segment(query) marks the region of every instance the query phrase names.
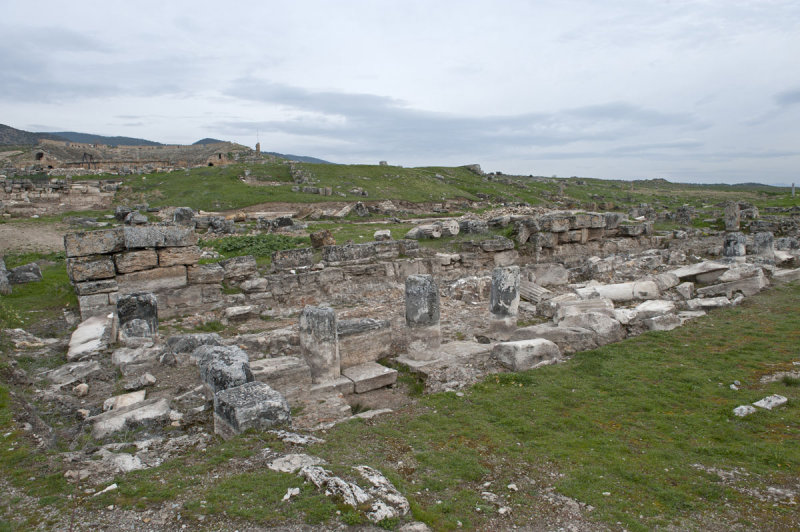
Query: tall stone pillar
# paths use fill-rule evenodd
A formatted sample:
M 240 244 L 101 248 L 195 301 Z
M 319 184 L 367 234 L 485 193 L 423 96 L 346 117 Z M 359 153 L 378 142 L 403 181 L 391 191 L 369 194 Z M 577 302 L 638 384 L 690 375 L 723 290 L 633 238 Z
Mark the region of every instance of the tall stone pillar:
M 336 380 L 340 375 L 340 357 L 338 345 L 337 320 L 333 309 L 325 307 L 316 307 L 306 306 L 300 314 L 299 325 L 300 351 L 311 369 L 312 383 L 316 384 Z
M 753 237 L 753 245 L 752 254 L 772 262 L 774 259 L 774 236 L 772 232 L 756 232 Z
M 726 234 L 723 247 L 723 256 L 731 258 L 740 257 L 744 257 L 746 254 L 746 238 L 744 234 L 740 232 L 731 232 Z
M 520 297 L 519 293 L 520 281 L 520 271 L 519 266 L 496 267 L 492 273 L 490 296 L 490 336 L 499 339 L 506 339 L 517 327 L 517 319 Z
M 406 278 L 405 287 L 405 315 L 407 330 L 407 353 L 410 358 L 416 360 L 430 360 L 434 358 L 441 344 L 440 313 L 440 304 L 438 288 L 431 275 L 412 275 Z
M 724 216 L 725 230 L 728 231 L 740 231 L 740 210 L 737 202 L 727 202 L 725 206 Z

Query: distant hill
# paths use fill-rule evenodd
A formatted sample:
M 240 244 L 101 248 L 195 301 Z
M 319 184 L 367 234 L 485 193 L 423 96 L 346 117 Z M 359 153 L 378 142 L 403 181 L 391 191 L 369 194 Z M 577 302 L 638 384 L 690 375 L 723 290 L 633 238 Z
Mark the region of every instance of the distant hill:
M 106 136 L 83 133 L 75 132 L 51 132 L 45 134 L 54 135 L 60 138 L 73 142 L 91 144 L 119 145 L 130 146 L 162 146 L 162 143 L 136 138 L 120 136 Z
M 192 145 L 202 145 L 219 143 L 223 143 L 227 142 L 222 140 L 211 138 L 204 138 L 193 143 Z
M 37 145 L 41 139 L 62 140 L 67 140 L 51 133 L 35 133 L 17 129 L 6 125 L 0 124 L 0 145 L 14 145 L 18 146 L 25 145 Z
M 271 155 L 283 158 L 289 160 L 298 162 L 302 162 L 316 164 L 337 164 L 328 161 L 308 156 L 301 156 L 289 154 L 283 154 L 275 152 L 261 152 L 270 155 Z

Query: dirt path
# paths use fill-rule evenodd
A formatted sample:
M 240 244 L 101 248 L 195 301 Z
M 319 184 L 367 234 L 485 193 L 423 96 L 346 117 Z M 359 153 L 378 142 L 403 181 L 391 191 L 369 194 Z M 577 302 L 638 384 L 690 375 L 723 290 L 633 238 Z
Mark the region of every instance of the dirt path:
M 64 250 L 63 235 L 71 230 L 66 224 L 56 223 L 17 222 L 13 223 L 0 223 L 0 255 L 10 252 L 55 252 Z

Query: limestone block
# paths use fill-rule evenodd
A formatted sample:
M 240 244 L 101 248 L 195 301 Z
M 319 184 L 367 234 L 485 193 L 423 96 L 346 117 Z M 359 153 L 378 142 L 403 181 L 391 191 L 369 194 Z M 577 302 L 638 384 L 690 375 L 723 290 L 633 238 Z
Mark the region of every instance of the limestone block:
M 75 257 L 115 253 L 124 249 L 124 239 L 121 227 L 106 230 L 72 233 L 66 234 L 64 238 L 65 249 L 67 257 Z
M 340 355 L 338 345 L 338 339 L 336 315 L 333 309 L 325 307 L 316 307 L 306 306 L 300 314 L 299 326 L 300 348 L 301 353 L 311 369 L 312 381 L 316 383 L 334 380 L 340 376 Z
M 245 281 L 241 283 L 240 288 L 244 293 L 249 294 L 260 292 L 266 292 L 269 287 L 269 282 L 266 278 L 261 277 L 257 278 L 251 279 Z
M 688 282 L 681 283 L 675 288 L 677 293 L 684 299 L 686 300 L 690 299 L 694 297 L 694 283 Z
M 68 258 L 66 262 L 67 272 L 71 281 L 76 282 L 113 278 L 116 274 L 114 263 L 110 257 L 106 256 L 90 256 L 86 257 Z
M 705 261 L 700 263 L 688 265 L 669 272 L 676 275 L 679 279 L 692 281 L 697 280 L 700 282 L 710 282 L 706 280 L 701 281 L 696 278 L 706 274 L 716 274 L 718 277 L 723 274 L 725 270 L 728 270 L 730 266 L 726 264 L 709 261 Z
M 191 246 L 196 245 L 198 240 L 197 236 L 192 228 L 178 225 L 143 225 L 139 226 L 126 226 L 122 228 L 123 234 L 124 249 L 175 247 Z
M 142 403 L 145 399 L 146 394 L 146 390 L 141 390 L 119 395 L 108 398 L 103 404 L 103 411 L 117 410 L 134 405 L 138 403 Z
M 291 356 L 281 356 L 283 357 L 264 358 L 252 362 L 250 367 L 255 380 L 265 383 L 285 396 L 290 400 L 304 397 L 312 385 L 311 368 L 304 359 Z
M 257 265 L 254 257 L 249 255 L 230 258 L 219 263 L 222 267 L 224 271 L 224 280 L 238 282 L 257 275 Z
M 173 315 L 173 313 L 185 308 L 198 307 L 205 302 L 203 295 L 203 291 L 206 285 L 191 285 L 185 287 L 162 291 L 156 294 L 161 312 L 164 317 L 168 317 L 168 314 Z
M 158 307 L 156 297 L 151 293 L 136 293 L 128 295 L 121 295 L 116 302 L 121 341 L 126 337 L 153 338 L 158 335 Z
M 149 250 L 133 251 L 120 253 L 114 256 L 114 260 L 117 272 L 124 274 L 134 272 L 151 269 L 158 266 L 158 257 L 155 249 L 147 249 Z
M 514 242 L 507 238 L 500 236 L 494 238 L 486 240 L 481 241 L 479 245 L 482 250 L 486 252 L 495 252 L 514 249 Z
M 605 229 L 617 229 L 623 221 L 625 221 L 627 218 L 625 214 L 621 213 L 608 212 L 603 214 L 605 223 Z
M 272 266 L 274 270 L 283 270 L 308 267 L 314 265 L 314 248 L 303 248 L 299 249 L 277 250 L 272 255 Z
M 726 231 L 739 231 L 740 225 L 740 209 L 737 202 L 730 201 L 726 203 L 724 213 L 724 222 Z
M 113 307 L 109 301 L 109 294 L 105 293 L 101 293 L 84 296 L 78 296 L 78 300 L 81 313 L 81 319 L 87 319 L 90 317 L 100 315 L 106 315 L 113 311 Z
M 166 398 L 152 399 L 126 407 L 104 413 L 89 419 L 94 422 L 92 432 L 93 438 L 100 439 L 125 429 L 130 428 L 144 423 L 162 421 L 167 419 L 170 411 L 169 402 Z
M 74 287 L 77 295 L 82 296 L 104 293 L 110 293 L 118 291 L 118 285 L 115 279 L 104 279 L 104 280 L 81 282 L 83 283 L 76 283 Z
M 325 229 L 319 231 L 313 232 L 309 235 L 311 242 L 312 248 L 320 248 L 324 246 L 331 245 L 337 245 L 334 237 L 330 230 Z
M 355 393 L 363 393 L 394 384 L 396 382 L 398 374 L 396 370 L 381 365 L 375 362 L 368 362 L 360 365 L 350 367 L 342 370 L 342 375 L 353 381 Z
M 6 274 L 8 281 L 11 285 L 41 281 L 42 277 L 41 270 L 37 262 L 26 264 L 7 270 Z
M 197 360 L 201 379 L 212 393 L 241 385 L 253 381 L 253 375 L 250 368 L 248 354 L 236 346 L 224 346 L 202 345 L 192 353 L 192 358 Z
M 742 257 L 746 255 L 746 238 L 744 234 L 738 231 L 736 232 L 731 232 L 726 234 L 723 245 L 723 257 Z
M 536 264 L 527 266 L 527 270 L 533 274 L 535 283 L 543 287 L 566 285 L 569 281 L 569 275 L 567 270 L 562 264 L 552 263 L 545 263 L 543 264 Z
M 187 207 L 177 207 L 173 213 L 173 222 L 179 225 L 194 226 L 194 222 L 193 220 L 195 213 L 191 208 Z
M 680 282 L 679 278 L 672 273 L 667 272 L 667 273 L 658 274 L 653 279 L 657 287 L 660 292 L 664 292 L 672 288 L 677 286 Z
M 239 306 L 231 306 L 224 309 L 223 316 L 226 320 L 233 321 L 243 321 L 252 318 L 254 318 L 259 315 L 259 307 L 256 305 L 243 305 Z
M 602 297 L 576 301 L 572 300 L 560 301 L 556 303 L 554 319 L 557 323 L 569 316 L 581 314 L 588 312 L 599 312 L 613 317 L 614 304 L 611 300 Z
M 597 340 L 599 345 L 621 341 L 625 337 L 625 333 L 620 323 L 616 320 L 604 314 L 592 312 L 585 312 L 587 313 L 567 317 L 558 323 L 559 326 L 566 327 L 577 327 L 590 330 L 595 332 L 597 336 Z
M 388 241 L 392 240 L 391 232 L 387 229 L 383 230 L 376 230 L 373 235 L 374 241 Z M 323 244 L 326 245 L 333 245 L 331 244 Z M 335 244 L 335 241 L 332 243 Z
M 542 365 L 554 363 L 560 359 L 561 352 L 558 346 L 550 340 L 539 338 L 535 339 L 503 342 L 494 345 L 491 355 L 504 366 L 512 371 L 524 371 L 538 367 Z
M 183 247 L 177 247 L 163 248 L 158 250 L 158 266 L 165 267 L 176 265 L 190 265 L 195 264 L 199 261 L 201 254 L 199 247 L 195 246 L 187 246 Z
M 758 232 L 753 235 L 753 244 L 752 253 L 760 257 L 770 260 L 774 260 L 774 237 L 773 232 Z
M 781 282 L 789 282 L 793 281 L 800 280 L 800 268 L 789 270 L 776 270 L 773 274 L 773 280 Z
M 166 342 L 167 347 L 175 356 L 179 363 L 183 363 L 191 361 L 197 362 L 192 356 L 195 350 L 202 345 L 217 346 L 223 346 L 222 339 L 217 333 L 195 333 L 193 334 L 176 335 L 168 338 Z
M 770 410 L 778 406 L 782 406 L 788 402 L 788 400 L 786 397 L 779 395 L 775 394 L 766 397 L 756 402 L 752 403 L 754 406 L 765 409 Z
M 539 222 L 542 231 L 544 232 L 559 233 L 568 231 L 570 228 L 570 220 L 568 215 L 558 215 L 554 214 L 540 217 Z
M 138 292 L 155 292 L 160 290 L 181 288 L 187 285 L 186 266 L 179 265 L 169 267 L 153 269 L 118 275 L 117 279 L 120 294 L 128 294 Z
M 748 297 L 756 294 L 768 286 L 768 281 L 762 273 L 758 275 L 736 281 L 726 282 L 699 288 L 696 292 L 698 296 L 703 297 L 724 295 L 728 298 L 732 298 L 734 294 L 741 293 Z
M 221 283 L 224 278 L 224 268 L 219 264 L 213 263 L 215 264 L 200 264 L 189 266 L 187 268 L 187 279 L 189 284 L 202 284 Z
M 338 320 L 338 332 L 341 367 L 345 368 L 369 362 L 376 361 L 391 354 L 392 350 L 392 332 L 389 320 L 366 319 Z
M 440 308 L 438 287 L 431 275 L 410 275 L 405 282 L 405 316 L 407 326 L 411 328 L 418 327 L 426 327 L 438 324 L 440 316 Z
M 675 313 L 676 307 L 672 301 L 662 300 L 650 300 L 639 304 L 635 308 L 638 319 L 646 319 L 667 314 Z
M 459 220 L 459 228 L 461 233 L 476 234 L 488 233 L 488 225 L 485 221 L 469 219 Z
M 516 316 L 518 311 L 520 296 L 519 292 L 520 278 L 520 271 L 518 266 L 508 266 L 508 267 L 493 268 L 490 294 L 489 309 L 492 317 L 496 319 L 512 318 Z
M 710 309 L 730 306 L 731 304 L 730 300 L 726 297 L 712 297 L 708 298 L 699 298 L 691 299 L 686 301 L 686 306 L 688 310 L 706 310 Z
M 249 429 L 263 430 L 282 425 L 287 425 L 291 423 L 290 407 L 284 396 L 263 382 L 251 382 L 217 392 L 214 397 L 214 432 L 228 439 Z
M 681 318 L 673 314 L 664 314 L 666 315 L 661 315 L 650 318 L 644 319 L 643 322 L 648 329 L 654 331 L 669 331 L 681 326 L 682 322 Z
M 73 361 L 88 357 L 101 351 L 107 348 L 112 335 L 113 325 L 113 319 L 107 316 L 97 316 L 91 317 L 81 323 L 72 334 L 70 340 L 68 350 L 66 357 L 68 361 Z

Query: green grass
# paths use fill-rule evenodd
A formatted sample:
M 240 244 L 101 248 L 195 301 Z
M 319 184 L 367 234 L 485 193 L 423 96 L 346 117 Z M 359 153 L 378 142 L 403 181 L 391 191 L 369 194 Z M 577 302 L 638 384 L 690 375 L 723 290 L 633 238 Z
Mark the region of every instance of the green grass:
M 438 530 L 487 528 L 496 508 L 479 497 L 485 481 L 513 507 L 507 525 L 523 526 L 541 517 L 543 491 L 551 485 L 560 493 L 596 508 L 586 517 L 613 527 L 644 531 L 667 526 L 700 530 L 709 519 L 731 526 L 789 528 L 793 508 L 750 497 L 694 466 L 744 471 L 740 487 L 765 492 L 768 486 L 792 486 L 800 472 L 800 388 L 793 379 L 762 385 L 761 376 L 791 369 L 800 356 L 800 284 L 795 282 L 748 299 L 742 306 L 712 313 L 677 330 L 647 334 L 575 356 L 566 363 L 526 372 L 496 375 L 465 391 L 463 398 L 447 392 L 418 398 L 416 404 L 391 416 L 368 422 L 356 419 L 326 432 L 326 443 L 308 447 L 307 453 L 325 458 L 336 473 L 355 480 L 351 467 L 365 463 L 382 471 L 410 500 L 414 517 Z M 256 467 L 228 466 L 249 459 L 266 447 L 281 450 L 284 445 L 269 434 L 249 433 L 230 441 L 211 445 L 203 452 L 176 458 L 155 469 L 117 476 L 118 491 L 84 502 L 94 509 L 113 503 L 123 508 L 143 508 L 180 498 L 188 515 L 218 515 L 267 526 L 300 521 L 314 524 L 334 521 L 361 522 L 364 514 L 348 510 L 307 486 L 288 504 L 280 500 L 288 487 L 302 486 L 299 478 Z M 16 432 L 0 444 L 0 471 L 11 482 L 50 505 L 65 505 L 70 488 L 59 471 L 48 468 L 46 458 L 27 447 Z M 741 418 L 732 415 L 733 408 L 775 393 L 789 397 L 787 406 Z M 10 428 L 12 407 L 7 387 L 0 387 L 0 435 Z M 735 379 L 743 383 L 738 391 L 728 388 Z M 511 481 L 519 487 L 518 493 L 504 489 Z M 405 383 L 416 387 L 412 375 L 402 376 Z
M 310 247 L 310 240 L 306 237 L 297 237 L 270 233 L 244 236 L 229 236 L 216 239 L 209 239 L 201 242 L 202 247 L 211 248 L 218 252 L 223 259 L 239 256 L 250 255 L 254 256 L 259 264 L 269 264 L 273 252 L 280 250 Z
M 49 254 L 28 253 L 24 254 L 6 254 L 5 259 L 8 269 L 32 262 L 39 262 L 43 278 L 41 281 L 12 286 L 12 294 L 0 297 L 0 328 L 11 328 L 24 327 L 38 334 L 49 334 L 48 322 L 62 315 L 64 309 L 77 310 L 77 300 L 66 273 L 64 253 Z

